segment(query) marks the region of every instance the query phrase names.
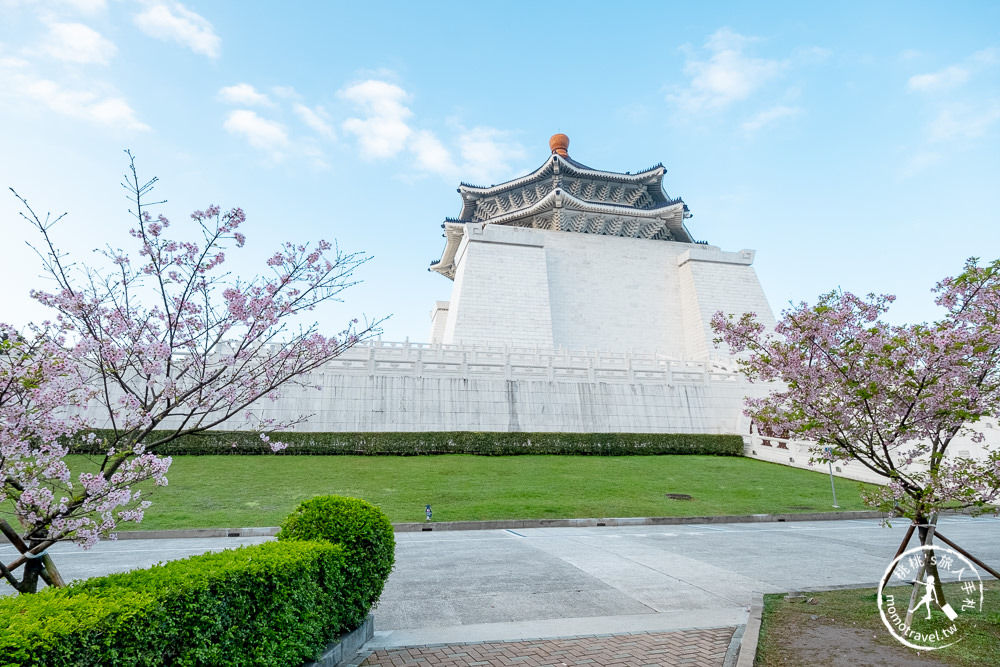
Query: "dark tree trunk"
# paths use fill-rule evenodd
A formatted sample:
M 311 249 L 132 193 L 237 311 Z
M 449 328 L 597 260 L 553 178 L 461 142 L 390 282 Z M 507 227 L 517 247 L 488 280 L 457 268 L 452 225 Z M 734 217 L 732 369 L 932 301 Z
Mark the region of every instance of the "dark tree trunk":
M 24 574 L 22 580 L 20 594 L 36 593 L 38 588 L 38 582 L 42 572 L 42 563 L 40 558 L 29 558 L 24 566 Z
M 927 557 L 927 561 L 925 569 L 925 581 L 927 576 L 934 576 L 934 586 L 939 606 L 943 607 L 946 603 L 945 596 L 935 559 L 931 557 L 935 554 L 932 550 L 925 553 Z M 928 525 L 921 525 L 917 527 L 921 546 L 933 546 L 933 533 Z M 931 520 L 932 525 L 936 525 L 937 516 Z M 926 521 L 921 521 L 920 524 L 926 524 Z

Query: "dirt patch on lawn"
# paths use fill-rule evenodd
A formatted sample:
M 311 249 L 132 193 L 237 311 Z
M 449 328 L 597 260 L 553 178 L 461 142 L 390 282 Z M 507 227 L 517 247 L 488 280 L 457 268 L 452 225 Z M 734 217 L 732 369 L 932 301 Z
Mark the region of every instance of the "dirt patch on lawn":
M 760 637 L 755 665 L 759 667 L 860 667 L 949 665 L 955 667 L 997 667 L 1000 662 L 1000 592 L 987 585 L 982 611 L 967 610 L 962 613 L 962 635 L 953 645 L 937 650 L 915 650 L 901 644 L 886 628 L 878 611 L 876 590 L 872 588 L 842 589 L 821 592 L 765 595 Z M 962 582 L 951 582 L 944 585 L 946 599 L 961 600 Z M 904 602 L 912 589 L 907 585 L 885 589 Z M 934 610 L 934 620 L 925 629 L 947 621 L 944 611 Z M 916 631 L 924 627 L 925 619 L 920 614 L 914 619 Z
M 780 643 L 769 651 L 767 662 L 757 663 L 768 667 L 777 666 L 868 667 L 920 667 L 945 665 L 930 653 L 920 654 L 892 640 L 890 644 L 878 644 L 878 634 L 865 629 L 839 626 L 831 623 L 830 619 L 819 618 L 795 627 L 776 627 L 771 630 L 779 635 Z

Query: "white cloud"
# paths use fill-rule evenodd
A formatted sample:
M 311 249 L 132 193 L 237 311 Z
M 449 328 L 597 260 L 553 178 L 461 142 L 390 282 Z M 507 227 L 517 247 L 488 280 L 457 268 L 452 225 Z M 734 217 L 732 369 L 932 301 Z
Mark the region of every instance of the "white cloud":
M 923 106 L 931 119 L 924 126 L 922 140 L 901 166 L 900 172 L 901 178 L 907 178 L 924 169 L 966 150 L 973 150 L 982 146 L 984 137 L 994 138 L 1000 125 L 1000 101 L 994 96 L 990 69 L 1000 63 L 1000 49 L 990 47 L 976 52 L 957 63 L 929 73 L 909 77 L 906 88 L 912 92 L 923 94 Z
M 799 107 L 791 107 L 782 105 L 778 105 L 761 112 L 751 119 L 743 123 L 742 127 L 746 132 L 751 133 L 755 132 L 784 118 L 789 118 L 799 115 L 803 110 Z
M 428 130 L 415 130 L 406 146 L 414 159 L 414 164 L 417 170 L 434 174 L 450 180 L 459 180 L 479 184 L 490 184 L 500 182 L 513 176 L 518 167 L 515 163 L 524 159 L 526 152 L 523 146 L 509 138 L 510 133 L 499 129 L 481 126 L 470 129 L 457 126 L 458 136 L 455 142 L 455 151 L 449 150 L 435 134 Z M 454 158 L 456 151 L 460 159 Z
M 252 85 L 245 83 L 240 83 L 232 86 L 224 87 L 218 91 L 218 98 L 225 102 L 238 105 L 259 106 L 266 106 L 270 107 L 274 105 L 266 94 L 258 92 Z
M 117 48 L 113 43 L 91 28 L 81 23 L 50 23 L 49 31 L 42 48 L 48 55 L 59 60 L 84 64 L 107 64 L 117 52 Z
M 0 76 L 13 77 L 11 76 L 20 75 L 28 69 L 29 63 L 25 59 L 14 57 L 0 57 Z
M 480 183 L 495 182 L 511 175 L 513 162 L 525 157 L 524 147 L 510 139 L 507 132 L 487 127 L 464 128 L 457 124 L 453 126 L 458 135 L 454 142 L 445 142 L 432 131 L 413 127 L 411 121 L 413 113 L 406 104 L 411 96 L 400 86 L 379 79 L 370 79 L 341 90 L 337 95 L 357 106 L 363 117 L 349 118 L 341 124 L 345 132 L 356 137 L 361 158 L 368 160 L 408 155 L 417 171 L 435 174 L 448 179 L 461 179 Z
M 330 168 L 331 165 L 327 161 L 322 150 L 314 146 L 307 144 L 303 144 L 300 149 L 300 153 L 309 160 L 312 167 L 325 170 Z
M 938 115 L 927 127 L 928 139 L 932 142 L 949 142 L 962 139 L 967 140 L 982 137 L 1000 120 L 1000 102 L 994 102 L 984 107 L 976 108 L 966 105 L 954 104 L 942 110 Z
M 40 8 L 43 12 L 60 6 L 67 7 L 71 10 L 79 13 L 92 14 L 102 11 L 107 8 L 107 0 L 0 0 L 0 8 L 17 8 L 20 6 L 30 6 L 45 5 Z
M 727 27 L 722 27 L 710 36 L 705 43 L 705 47 L 713 51 L 719 52 L 728 51 L 740 51 L 747 45 L 760 41 L 759 38 L 742 35 L 733 31 Z
M 234 110 L 229 113 L 223 125 L 224 129 L 232 134 L 242 136 L 254 147 L 271 153 L 273 157 L 280 158 L 284 150 L 288 148 L 290 142 L 286 129 L 280 123 L 263 118 L 253 111 L 249 110 Z
M 1000 62 L 1000 49 L 990 47 L 979 51 L 969 56 L 959 65 L 951 65 L 933 73 L 915 75 L 910 77 L 907 83 L 907 88 L 912 91 L 923 93 L 936 93 L 956 88 L 967 82 L 973 74 L 978 73 Z
M 333 128 L 327 120 L 328 115 L 322 107 L 317 107 L 313 109 L 299 103 L 294 103 L 293 109 L 303 122 L 321 136 L 328 139 L 334 139 L 336 135 Z
M 921 151 L 909 157 L 900 170 L 898 174 L 899 179 L 906 179 L 928 167 L 940 162 L 944 158 L 940 153 L 931 151 Z
M 454 176 L 458 172 L 450 153 L 431 131 L 422 130 L 415 133 L 410 144 L 410 148 L 413 152 L 419 169 L 448 177 Z
M 107 5 L 105 0 L 62 0 L 63 4 L 68 5 L 79 12 L 87 14 L 93 14 L 106 9 Z
M 480 126 L 462 132 L 459 139 L 460 151 L 463 161 L 461 168 L 463 180 L 482 183 L 495 183 L 512 176 L 515 162 L 525 158 L 526 152 L 523 146 L 510 140 L 509 133 L 493 128 Z
M 138 119 L 136 113 L 124 98 L 108 86 L 95 83 L 91 89 L 70 87 L 36 75 L 27 61 L 16 58 L 0 58 L 0 95 L 23 104 L 40 104 L 54 112 L 69 117 L 81 119 L 99 125 L 133 131 L 147 131 L 150 127 Z
M 796 50 L 795 57 L 796 62 L 805 63 L 818 63 L 828 61 L 833 55 L 833 50 L 822 47 L 814 46 Z
M 967 81 L 970 75 L 967 69 L 957 66 L 951 66 L 935 73 L 911 76 L 906 87 L 912 91 L 924 93 L 932 93 L 950 89 L 959 86 Z
M 455 125 L 458 135 L 455 143 L 455 151 L 449 150 L 435 134 L 428 130 L 416 130 L 408 143 L 408 148 L 414 158 L 416 169 L 448 179 L 481 184 L 495 183 L 511 177 L 519 166 L 516 162 L 524 159 L 526 152 L 523 146 L 510 139 L 510 133 L 496 128 L 480 126 L 470 129 Z M 458 153 L 459 160 L 455 158 L 454 152 Z
M 766 83 L 781 73 L 787 66 L 787 62 L 753 57 L 744 53 L 744 48 L 758 39 L 736 33 L 727 28 L 722 28 L 708 38 L 705 45 L 712 55 L 706 60 L 687 59 L 684 70 L 691 79 L 689 87 L 668 97 L 685 111 L 692 112 L 724 108 L 734 102 L 747 98 Z
M 342 126 L 345 131 L 357 137 L 363 158 L 368 160 L 396 155 L 402 150 L 413 131 L 406 121 L 413 114 L 404 103 L 409 97 L 405 91 L 397 85 L 378 80 L 367 80 L 340 91 L 339 96 L 351 102 L 365 114 L 366 118 L 349 118 L 343 122 Z
M 163 41 L 173 41 L 189 48 L 195 52 L 214 58 L 220 56 L 221 40 L 215 33 L 211 23 L 198 14 L 189 10 L 179 3 L 175 2 L 170 4 L 160 3 L 153 5 L 133 18 L 135 23 L 146 34 Z
M 285 126 L 276 121 L 267 119 L 248 109 L 230 111 L 223 124 L 224 129 L 233 134 L 244 137 L 251 146 L 269 153 L 278 160 L 290 154 L 308 157 L 315 166 L 325 168 L 329 166 L 324 160 L 321 147 L 315 145 L 315 138 L 293 137 Z M 240 83 L 219 89 L 217 97 L 224 102 L 245 106 L 257 106 L 273 108 L 277 106 L 267 94 L 260 92 L 253 86 L 247 83 Z M 322 138 L 335 140 L 336 134 L 323 107 L 311 108 L 298 102 L 291 102 L 292 109 L 302 122 Z M 271 91 L 280 98 L 298 97 L 293 88 L 277 87 Z
M 1000 62 L 1000 49 L 990 47 L 975 53 L 969 57 L 969 60 L 975 63 L 985 65 L 992 65 Z
M 97 124 L 112 127 L 122 127 L 129 130 L 150 130 L 149 126 L 137 119 L 135 111 L 122 97 L 104 97 L 91 91 L 67 89 L 50 80 L 40 79 L 25 86 L 24 91 L 28 97 L 42 103 L 54 111 L 67 116 L 80 118 Z
M 273 86 L 271 89 L 274 94 L 279 97 L 285 99 L 292 99 L 297 100 L 302 98 L 293 86 Z

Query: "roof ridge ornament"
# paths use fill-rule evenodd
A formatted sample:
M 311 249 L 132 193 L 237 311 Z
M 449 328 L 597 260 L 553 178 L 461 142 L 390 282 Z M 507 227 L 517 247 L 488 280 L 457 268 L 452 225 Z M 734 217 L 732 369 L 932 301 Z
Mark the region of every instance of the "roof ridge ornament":
M 549 146 L 552 153 L 564 158 L 568 157 L 569 138 L 566 134 L 559 133 L 552 135 L 549 141 Z

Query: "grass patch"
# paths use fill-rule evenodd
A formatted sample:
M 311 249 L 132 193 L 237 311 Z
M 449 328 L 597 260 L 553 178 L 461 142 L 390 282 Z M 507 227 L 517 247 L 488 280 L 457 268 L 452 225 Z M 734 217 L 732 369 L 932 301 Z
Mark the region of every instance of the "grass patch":
M 937 664 L 964 667 L 994 666 L 1000 664 L 1000 591 L 995 580 L 985 579 L 983 612 L 962 611 L 959 618 L 959 641 L 952 646 L 938 650 L 918 652 L 899 643 L 882 623 L 878 610 L 876 589 L 854 589 L 802 594 L 814 600 L 814 604 L 785 602 L 785 594 L 765 595 L 760 638 L 755 665 L 762 667 L 793 665 L 835 665 L 846 656 L 851 656 L 855 664 Z M 942 627 L 945 617 L 939 609 L 933 608 L 932 620 L 926 622 L 926 611 L 922 608 L 914 614 L 913 630 Z M 962 600 L 960 583 L 944 584 L 945 598 L 954 606 Z M 909 585 L 885 589 L 906 607 L 911 591 Z
M 827 511 L 832 506 L 828 475 L 744 458 L 708 456 L 496 456 L 445 455 L 413 457 L 327 456 L 268 457 L 212 456 L 177 456 L 170 470 L 169 486 L 151 491 L 152 505 L 138 529 L 216 528 L 278 525 L 299 502 L 317 495 L 335 494 L 361 498 L 380 506 L 393 522 L 424 521 L 424 505 L 431 504 L 435 521 L 648 516 L 687 516 Z M 837 498 L 843 510 L 864 509 L 857 482 L 837 478 Z M 688 494 L 692 500 L 666 499 L 666 493 Z M 75 471 L 84 457 L 72 456 Z

